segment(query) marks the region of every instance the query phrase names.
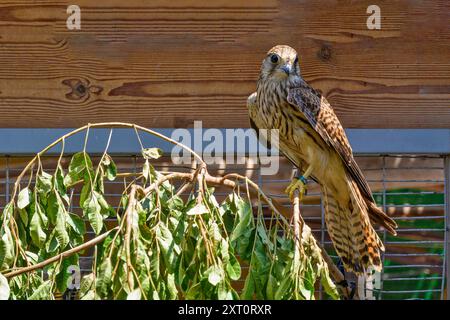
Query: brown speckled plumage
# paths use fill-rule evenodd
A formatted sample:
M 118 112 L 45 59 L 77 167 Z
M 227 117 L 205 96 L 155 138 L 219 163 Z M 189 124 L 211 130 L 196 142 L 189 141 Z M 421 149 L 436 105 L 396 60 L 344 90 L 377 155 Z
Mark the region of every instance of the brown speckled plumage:
M 288 46 L 276 46 L 270 50 L 263 61 L 257 85 L 257 91 L 250 96 L 247 102 L 251 125 L 256 129 L 279 129 L 279 150 L 296 166 L 301 170 L 311 167 L 311 178 L 320 184 L 324 198 L 325 218 L 331 239 L 347 270 L 362 274 L 369 266 L 380 271 L 381 263 L 380 253 L 385 248 L 371 224 L 376 221 L 394 235 L 397 224 L 376 206 L 367 182 L 353 157 L 352 151 L 344 130 L 328 101 L 318 92 L 308 85 L 300 76 L 300 68 L 296 51 Z

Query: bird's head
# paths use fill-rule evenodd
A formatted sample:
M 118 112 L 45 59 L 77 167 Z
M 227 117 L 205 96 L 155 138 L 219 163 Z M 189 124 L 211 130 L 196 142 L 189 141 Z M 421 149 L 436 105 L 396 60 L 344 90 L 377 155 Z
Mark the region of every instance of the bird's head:
M 299 60 L 297 52 L 292 48 L 286 45 L 277 45 L 268 51 L 266 56 L 262 63 L 261 70 L 261 77 L 266 79 L 279 81 L 294 80 L 300 78 L 300 71 Z

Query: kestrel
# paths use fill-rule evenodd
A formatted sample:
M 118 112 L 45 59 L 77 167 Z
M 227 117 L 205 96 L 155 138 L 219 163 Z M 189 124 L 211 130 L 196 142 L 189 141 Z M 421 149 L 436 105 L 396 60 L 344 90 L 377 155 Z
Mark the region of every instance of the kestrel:
M 287 191 L 291 197 L 294 190 L 299 189 L 304 192 L 307 178 L 311 178 L 321 186 L 323 196 L 327 228 L 335 249 L 347 270 L 363 275 L 370 266 L 379 272 L 382 267 L 380 255 L 385 247 L 373 227 L 371 222 L 376 222 L 395 235 L 396 223 L 376 206 L 369 186 L 353 156 L 351 147 L 341 124 L 327 100 L 317 91 L 308 85 L 301 77 L 297 52 L 289 46 L 279 45 L 269 50 L 261 66 L 256 92 L 249 96 L 247 103 L 251 124 L 254 129 L 278 129 L 279 137 L 278 146 L 281 152 L 303 173 L 301 178 L 293 180 Z

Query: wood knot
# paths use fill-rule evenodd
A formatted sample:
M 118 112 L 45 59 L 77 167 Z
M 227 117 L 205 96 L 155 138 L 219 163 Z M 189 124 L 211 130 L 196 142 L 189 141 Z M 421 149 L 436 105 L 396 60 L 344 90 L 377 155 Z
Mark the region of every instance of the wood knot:
M 67 79 L 62 81 L 63 84 L 70 87 L 71 91 L 65 95 L 67 99 L 74 100 L 84 100 L 89 98 L 90 94 L 94 94 L 98 95 L 103 91 L 102 87 L 95 85 L 90 85 L 90 81 L 86 79 Z
M 74 91 L 81 97 L 85 95 L 87 90 L 86 91 L 86 87 L 81 83 L 77 85 Z
M 319 51 L 318 53 L 318 57 L 322 60 L 324 61 L 328 61 L 330 60 L 332 55 L 331 48 L 331 47 L 327 45 L 323 45 Z

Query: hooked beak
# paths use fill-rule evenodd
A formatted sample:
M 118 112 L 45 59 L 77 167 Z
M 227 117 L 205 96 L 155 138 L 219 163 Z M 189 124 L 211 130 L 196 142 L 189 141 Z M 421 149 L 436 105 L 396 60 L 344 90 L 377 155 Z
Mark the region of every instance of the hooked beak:
M 281 70 L 285 72 L 287 75 L 291 75 L 290 74 L 292 71 L 292 67 L 289 65 L 283 65 L 281 68 Z

